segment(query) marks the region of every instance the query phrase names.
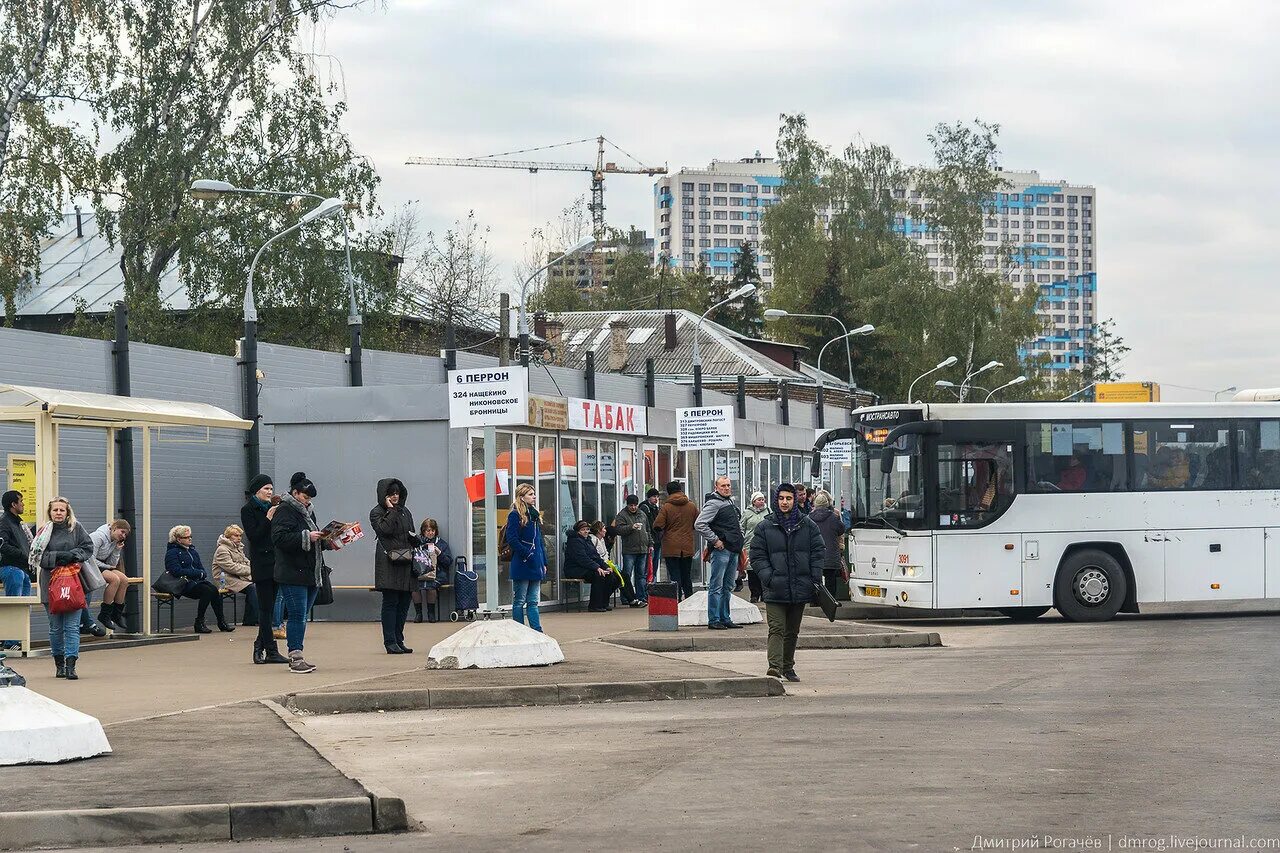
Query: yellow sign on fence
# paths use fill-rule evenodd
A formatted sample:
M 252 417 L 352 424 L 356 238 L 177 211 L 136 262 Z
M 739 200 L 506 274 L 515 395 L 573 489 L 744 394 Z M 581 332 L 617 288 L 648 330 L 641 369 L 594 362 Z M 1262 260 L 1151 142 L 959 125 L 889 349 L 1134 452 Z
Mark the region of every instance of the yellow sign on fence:
M 1115 403 L 1156 402 L 1160 401 L 1160 388 L 1158 383 L 1150 382 L 1120 382 L 1118 383 L 1098 383 L 1095 388 L 1095 400 L 1100 403 Z
M 34 524 L 37 518 L 38 495 L 37 490 L 36 462 L 34 457 L 9 454 L 8 459 L 9 481 L 9 489 L 18 491 L 22 495 L 23 503 L 22 522 L 29 524 Z

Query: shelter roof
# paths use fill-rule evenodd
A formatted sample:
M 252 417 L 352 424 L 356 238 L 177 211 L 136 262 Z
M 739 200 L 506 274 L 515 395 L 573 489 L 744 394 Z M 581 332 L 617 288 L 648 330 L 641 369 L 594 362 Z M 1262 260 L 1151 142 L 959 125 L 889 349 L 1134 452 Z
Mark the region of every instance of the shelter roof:
M 216 406 L 196 402 L 163 400 L 28 386 L 0 384 L 0 420 L 24 420 L 46 410 L 61 421 L 76 420 L 97 426 L 195 426 L 249 430 L 252 423 Z

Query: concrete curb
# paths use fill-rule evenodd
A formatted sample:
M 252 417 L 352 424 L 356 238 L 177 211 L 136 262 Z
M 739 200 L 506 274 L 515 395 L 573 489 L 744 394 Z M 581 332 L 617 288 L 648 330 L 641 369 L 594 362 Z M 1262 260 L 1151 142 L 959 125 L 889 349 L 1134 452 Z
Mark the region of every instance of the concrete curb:
M 436 688 L 375 691 L 352 691 L 290 694 L 286 699 L 286 708 L 298 714 L 326 714 L 521 706 L 571 705 L 594 703 L 715 698 L 758 698 L 785 695 L 782 683 L 773 678 L 742 676 L 704 679 L 676 679 L 652 681 Z
M 168 644 L 178 642 L 191 642 L 200 640 L 199 634 L 170 634 L 146 636 L 131 634 L 125 634 L 102 638 L 93 638 L 91 642 L 82 640 L 80 648 L 82 654 L 91 651 L 105 651 Z M 44 658 L 51 657 L 51 652 L 47 644 L 30 650 L 22 654 L 22 658 Z M 6 653 L 14 657 L 19 654 L 15 650 Z
M 803 650 L 911 648 L 942 646 L 940 633 L 902 632 L 849 635 L 800 633 L 797 648 Z M 616 638 L 603 640 L 611 644 L 653 652 L 674 652 L 763 651 L 760 638 L 717 635 L 713 636 L 659 636 L 650 637 Z
M 374 815 L 373 795 L 356 797 L 257 803 L 176 805 L 170 806 L 15 812 L 0 813 L 0 849 L 20 849 L 109 846 L 151 843 L 181 843 L 367 834 L 379 831 Z

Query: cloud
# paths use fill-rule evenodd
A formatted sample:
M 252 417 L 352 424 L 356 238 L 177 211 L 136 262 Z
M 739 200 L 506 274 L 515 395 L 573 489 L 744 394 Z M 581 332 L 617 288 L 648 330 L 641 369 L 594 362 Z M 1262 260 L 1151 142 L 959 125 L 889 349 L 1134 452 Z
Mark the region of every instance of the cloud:
M 889 144 L 908 163 L 927 160 L 926 132 L 937 122 L 978 117 L 1002 124 L 1002 162 L 1097 187 L 1099 296 L 1103 316 L 1113 316 L 1133 350 L 1125 363 L 1130 377 L 1193 387 L 1280 385 L 1280 349 L 1274 345 L 1276 217 L 1272 209 L 1280 187 L 1280 129 L 1271 97 L 1280 63 L 1272 43 L 1280 6 L 1264 2 L 1078 2 L 1055 5 L 1019 2 L 814 2 L 784 6 L 767 2 L 493 3 L 391 0 L 385 10 L 346 12 L 323 31 L 324 51 L 339 57 L 351 110 L 346 127 L 384 175 L 384 206 L 420 198 L 428 227 L 441 229 L 473 208 L 491 230 L 497 259 L 511 265 L 523 257 L 529 232 L 589 189 L 587 174 L 404 166 L 411 155 L 475 156 L 604 135 L 643 161 L 667 162 L 672 169 L 773 150 L 780 112 L 806 112 L 815 135 L 837 150 L 856 138 Z M 651 181 L 641 175 L 607 179 L 606 212 L 611 225 L 653 228 Z M 588 144 L 512 156 L 589 163 L 595 146 Z

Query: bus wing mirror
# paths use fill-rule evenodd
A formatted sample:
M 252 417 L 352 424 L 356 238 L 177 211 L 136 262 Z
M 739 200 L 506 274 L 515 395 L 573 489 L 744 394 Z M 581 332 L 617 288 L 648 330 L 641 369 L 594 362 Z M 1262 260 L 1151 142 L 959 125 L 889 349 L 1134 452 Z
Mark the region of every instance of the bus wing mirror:
M 900 425 L 891 430 L 885 438 L 880 462 L 882 474 L 888 474 L 892 472 L 896 451 L 894 446 L 900 437 L 911 435 L 936 435 L 941 433 L 941 424 L 936 421 L 918 421 Z
M 857 429 L 853 427 L 842 427 L 830 430 L 822 434 L 815 443 L 811 463 L 811 479 L 816 482 L 821 478 L 821 457 L 824 447 L 832 442 L 840 440 L 851 439 L 857 435 Z

